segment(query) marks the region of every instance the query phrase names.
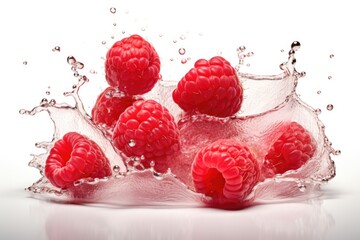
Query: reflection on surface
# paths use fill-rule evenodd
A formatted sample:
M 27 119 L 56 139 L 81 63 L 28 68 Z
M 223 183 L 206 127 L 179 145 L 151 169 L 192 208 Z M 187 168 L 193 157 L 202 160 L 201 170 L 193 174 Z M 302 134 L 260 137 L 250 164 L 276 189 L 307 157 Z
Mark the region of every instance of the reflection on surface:
M 271 204 L 257 206 L 239 211 L 228 211 L 209 209 L 193 209 L 137 208 L 117 209 L 58 204 L 44 202 L 42 207 L 46 216 L 46 232 L 49 240 L 64 239 L 181 239 L 291 239 L 324 239 L 329 229 L 334 223 L 333 217 L 323 210 L 321 200 L 312 200 L 312 202 Z

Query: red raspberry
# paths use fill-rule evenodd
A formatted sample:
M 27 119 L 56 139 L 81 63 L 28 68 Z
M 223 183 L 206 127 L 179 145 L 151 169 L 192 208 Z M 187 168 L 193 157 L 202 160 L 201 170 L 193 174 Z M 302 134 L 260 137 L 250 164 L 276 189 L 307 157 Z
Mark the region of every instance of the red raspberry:
M 142 94 L 151 90 L 159 78 L 160 66 L 160 59 L 153 46 L 139 35 L 132 35 L 117 42 L 108 50 L 105 63 L 105 67 L 106 79 L 110 86 L 117 87 L 121 91 L 131 95 Z
M 307 162 L 314 154 L 316 150 L 317 146 L 316 142 L 309 131 L 308 131 L 296 122 L 288 122 L 275 129 L 274 128 L 274 133 L 282 134 L 272 143 L 272 145 L 265 157 L 263 168 L 263 175 L 266 177 L 272 177 L 276 174 L 281 174 L 289 170 L 294 170 L 299 168 Z
M 62 136 L 64 137 L 56 142 L 50 152 L 45 164 L 45 175 L 54 186 L 62 188 L 71 187 L 75 181 L 84 178 L 100 178 L 110 176 L 112 172 L 109 162 L 105 155 L 98 145 L 95 142 L 80 134 L 75 132 L 70 132 Z
M 222 139 L 212 143 L 208 146 L 201 149 L 197 154 L 192 165 L 192 175 L 194 184 L 196 191 L 212 197 L 212 201 L 210 205 L 223 208 L 238 208 L 243 207 L 245 202 L 244 200 L 252 190 L 257 183 L 259 179 L 260 172 L 258 163 L 254 156 L 248 148 L 237 141 L 232 139 Z
M 120 115 L 125 109 L 133 104 L 138 98 L 120 93 L 113 87 L 108 87 L 99 95 L 95 104 L 92 110 L 92 119 L 95 124 L 105 125 L 108 128 L 113 128 L 115 125 Z
M 151 161 L 154 161 L 155 165 L 154 170 L 161 172 L 165 172 L 167 169 L 167 157 L 171 155 L 179 149 L 179 131 L 173 117 L 167 109 L 160 104 L 153 100 L 136 101 L 132 106 L 126 109 L 120 116 L 114 130 L 113 137 L 113 143 L 115 147 L 123 152 L 129 157 L 139 157 L 142 161 L 143 166 L 149 169 Z
M 232 116 L 240 110 L 243 98 L 243 89 L 241 83 L 238 78 L 236 71 L 227 60 L 219 56 L 211 58 L 209 61 L 202 59 L 196 61 L 194 66 L 180 81 L 177 87 L 173 92 L 173 100 L 185 111 L 197 111 L 201 113 L 219 117 L 225 117 Z

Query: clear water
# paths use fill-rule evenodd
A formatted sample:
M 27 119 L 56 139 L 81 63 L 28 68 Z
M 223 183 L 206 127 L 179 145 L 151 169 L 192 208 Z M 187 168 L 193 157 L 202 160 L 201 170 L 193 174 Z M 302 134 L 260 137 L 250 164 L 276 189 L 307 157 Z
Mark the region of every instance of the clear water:
M 297 198 L 309 198 L 322 192 L 320 186 L 335 176 L 335 166 L 331 156 L 341 153 L 334 150 L 324 131 L 325 127 L 318 117 L 318 111 L 302 101 L 295 90 L 299 79 L 305 76 L 305 72 L 298 73 L 295 68 L 295 53 L 300 47 L 300 43 L 294 42 L 291 46 L 289 53 L 288 60 L 280 65 L 281 72 L 277 75 L 256 75 L 243 72 L 244 59 L 253 55 L 253 52 L 245 52 L 246 48 L 242 46 L 237 49 L 239 63 L 236 68 L 243 84 L 245 97 L 241 110 L 236 116 L 220 119 L 203 115 L 195 115 L 189 116 L 182 113 L 180 108 L 172 101 L 171 93 L 176 86 L 174 81 L 161 80 L 150 93 L 144 95 L 145 100 L 151 98 L 161 103 L 169 109 L 179 123 L 182 147 L 180 152 L 172 159 L 168 172 L 164 174 L 157 173 L 152 169 L 143 169 L 135 167 L 139 160 L 127 158 L 113 147 L 109 138 L 103 131 L 92 123 L 91 118 L 84 109 L 79 90 L 86 87 L 88 79 L 85 75 L 80 74 L 80 70 L 84 68 L 84 64 L 76 60 L 72 55 L 66 59 L 75 77 L 79 79 L 78 83 L 70 91 L 63 94 L 75 100 L 75 105 L 64 103 L 60 104 L 53 100 L 43 99 L 39 105 L 30 110 L 21 109 L 20 114 L 35 115 L 43 111 L 47 112 L 54 125 L 54 133 L 51 141 L 37 142 L 35 146 L 46 150 L 43 154 L 33 154 L 29 166 L 37 168 L 42 175 L 41 179 L 26 188 L 34 197 L 66 202 L 101 204 L 111 204 L 120 207 L 134 205 L 179 206 L 205 206 L 206 197 L 194 191 L 190 175 L 190 168 L 193 157 L 200 148 L 220 138 L 235 138 L 247 143 L 252 149 L 257 149 L 257 157 L 261 163 L 267 150 L 262 143 L 270 137 L 270 130 L 276 125 L 286 121 L 295 121 L 299 123 L 312 133 L 318 145 L 315 155 L 304 165 L 300 169 L 289 171 L 281 175 L 266 179 L 257 184 L 246 200 L 253 200 L 253 204 L 265 202 L 281 201 Z M 43 174 L 44 165 L 49 151 L 56 141 L 69 131 L 75 131 L 85 135 L 97 142 L 104 151 L 110 161 L 113 168 L 113 176 L 101 179 L 82 179 L 75 182 L 71 188 L 61 189 L 52 186 Z M 179 54 L 184 55 L 187 50 L 180 48 Z M 60 47 L 56 46 L 53 51 L 60 51 Z M 333 106 L 328 105 L 327 110 L 332 110 Z M 113 14 L 117 9 L 110 9 Z

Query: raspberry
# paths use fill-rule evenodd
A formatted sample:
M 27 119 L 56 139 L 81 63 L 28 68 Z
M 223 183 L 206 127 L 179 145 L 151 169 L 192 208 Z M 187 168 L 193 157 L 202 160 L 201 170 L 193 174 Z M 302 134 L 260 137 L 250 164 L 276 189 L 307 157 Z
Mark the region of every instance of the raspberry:
M 99 95 L 96 101 L 95 105 L 92 110 L 92 119 L 94 123 L 100 125 L 104 125 L 108 128 L 113 128 L 115 125 L 120 115 L 125 109 L 133 104 L 138 98 L 131 96 L 122 94 L 116 91 L 115 87 L 108 87 Z
M 197 154 L 192 165 L 192 175 L 195 188 L 197 192 L 202 193 L 213 198 L 210 205 L 223 208 L 239 208 L 245 205 L 245 199 L 259 180 L 260 171 L 257 160 L 247 147 L 232 139 L 221 139 L 201 149 Z
M 137 157 L 141 159 L 143 165 L 147 168 L 151 166 L 153 160 L 155 164 L 154 168 L 156 171 L 163 172 L 167 170 L 167 158 L 177 151 L 179 148 L 179 131 L 173 117 L 167 109 L 160 104 L 153 100 L 136 101 L 132 106 L 126 109 L 120 116 L 114 130 L 113 137 L 113 143 L 115 147 L 123 152 L 129 157 Z
M 229 62 L 220 56 L 212 57 L 209 61 L 202 59 L 196 61 L 194 67 L 181 79 L 173 93 L 173 100 L 185 111 L 194 111 L 218 117 L 225 117 L 232 116 L 240 110 L 243 98 L 243 89 L 238 77 L 235 69 L 231 66 Z
M 133 95 L 146 93 L 151 90 L 159 78 L 160 66 L 160 59 L 153 46 L 139 35 L 133 35 L 117 42 L 108 50 L 105 63 L 105 67 L 106 79 L 110 86 L 116 87 L 121 91 L 127 94 Z
M 276 133 L 282 134 L 272 144 L 265 157 L 263 168 L 263 175 L 266 177 L 271 177 L 277 174 L 281 174 L 289 170 L 295 170 L 299 168 L 303 165 L 313 156 L 315 152 L 317 147 L 316 142 L 312 136 L 309 131 L 308 131 L 296 122 L 288 122 L 273 130 Z
M 101 149 L 95 142 L 80 134 L 75 132 L 70 132 L 65 134 L 62 139 L 58 140 L 50 151 L 45 164 L 45 175 L 54 186 L 62 188 L 71 187 L 75 181 L 84 178 L 100 178 L 112 175 L 110 163 Z

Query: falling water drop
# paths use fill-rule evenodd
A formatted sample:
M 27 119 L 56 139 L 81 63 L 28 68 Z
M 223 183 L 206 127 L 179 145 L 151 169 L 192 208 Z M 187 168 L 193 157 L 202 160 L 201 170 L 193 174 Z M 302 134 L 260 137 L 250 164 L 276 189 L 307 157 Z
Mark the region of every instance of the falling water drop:
M 27 65 L 28 62 L 27 61 L 23 61 L 23 65 Z
M 67 59 L 68 64 L 73 65 L 77 62 L 76 61 L 75 57 L 71 56 L 68 56 Z
M 332 76 L 328 76 L 328 80 L 331 80 L 332 78 Z
M 291 49 L 295 51 L 298 51 L 296 50 L 300 49 L 301 44 L 299 43 L 301 42 L 295 41 L 291 44 Z
M 54 52 L 60 52 L 60 47 L 59 46 L 55 46 L 52 50 Z
M 329 56 L 331 59 L 334 58 L 334 54 L 330 54 L 330 56 Z

